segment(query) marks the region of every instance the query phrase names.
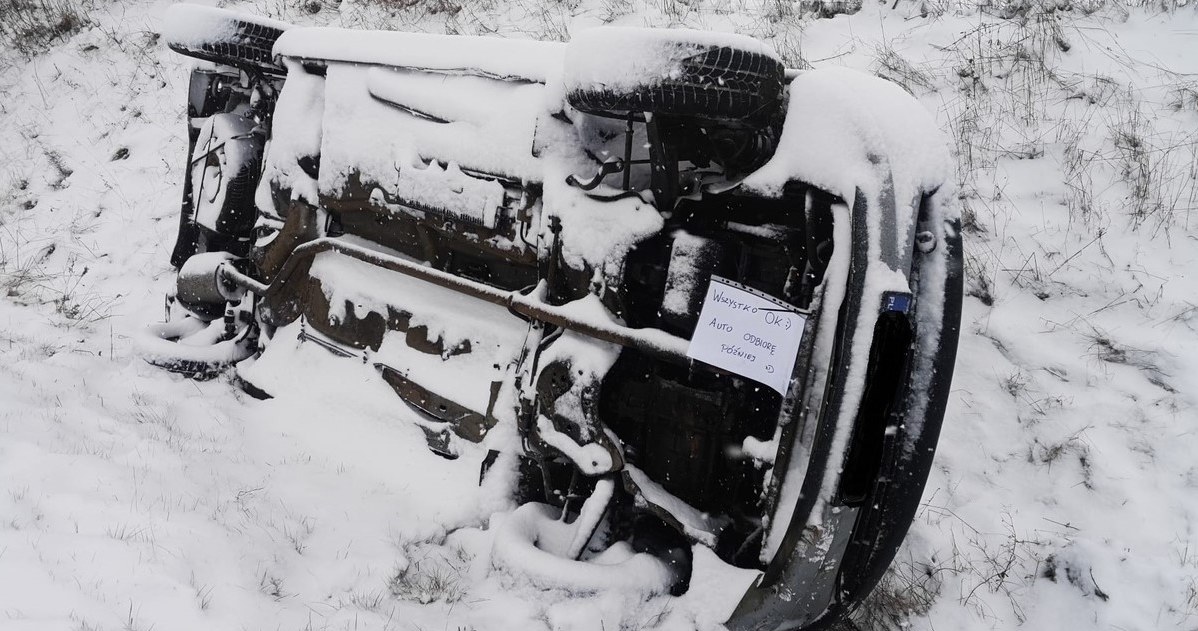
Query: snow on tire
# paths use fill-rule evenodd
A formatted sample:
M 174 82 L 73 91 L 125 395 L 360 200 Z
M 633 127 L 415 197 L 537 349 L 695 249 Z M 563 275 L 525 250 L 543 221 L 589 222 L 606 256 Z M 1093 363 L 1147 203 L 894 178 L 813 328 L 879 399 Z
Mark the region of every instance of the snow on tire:
M 285 73 L 285 68 L 273 60 L 273 46 L 281 34 L 291 26 L 285 23 L 228 10 L 191 4 L 175 4 L 167 10 L 163 33 L 171 49 L 182 54 L 216 63 L 280 74 Z
M 564 553 L 575 536 L 575 528 L 559 519 L 556 509 L 544 504 L 530 503 L 521 506 L 510 514 L 494 517 L 495 538 L 492 553 L 492 567 L 541 588 L 561 588 L 590 593 L 612 590 L 636 591 L 646 594 L 668 594 L 675 581 L 674 573 L 666 562 L 649 553 L 637 552 L 627 543 L 618 542 L 589 560 L 574 560 Z
M 641 28 L 602 27 L 584 31 L 570 41 L 566 50 L 564 83 L 569 104 L 583 113 L 621 118 L 631 112 L 644 112 L 763 127 L 781 105 L 785 69 L 775 52 L 763 43 L 745 36 L 685 30 L 664 30 Z
M 234 364 L 251 356 L 257 348 L 248 327 L 230 336 L 224 321 L 218 319 L 210 322 L 188 315 L 179 315 L 169 322 L 150 325 L 144 333 L 136 338 L 134 342 L 142 358 L 149 363 L 170 371 L 204 379 L 213 377 Z

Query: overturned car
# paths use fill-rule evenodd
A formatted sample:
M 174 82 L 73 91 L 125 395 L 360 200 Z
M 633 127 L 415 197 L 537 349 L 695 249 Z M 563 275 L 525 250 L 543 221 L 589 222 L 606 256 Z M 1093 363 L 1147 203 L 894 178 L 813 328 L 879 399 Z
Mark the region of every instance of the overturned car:
M 419 420 L 431 450 L 456 459 L 468 443 L 483 444 L 482 477 L 503 453 L 518 461 L 517 515 L 532 533 L 524 553 L 553 559 L 524 568 L 575 567 L 582 584 L 601 590 L 605 573 L 623 571 L 612 559 L 592 564 L 617 542 L 635 551 L 624 566 L 657 593 L 683 594 L 690 586 L 694 546 L 708 547 L 725 564 L 760 572 L 726 623 L 730 629 L 815 629 L 839 621 L 870 592 L 890 563 L 914 515 L 931 465 L 951 381 L 960 319 L 961 247 L 946 150 L 928 114 L 895 84 L 844 70 L 788 71 L 761 42 L 731 34 L 597 27 L 565 43 L 300 27 L 209 7 L 177 4 L 168 14 L 167 41 L 175 51 L 203 60 L 192 73 L 188 98 L 189 152 L 178 236 L 170 261 L 179 271 L 166 322 L 154 326 L 145 351 L 150 362 L 200 378 L 230 371 L 256 396 L 271 394 L 246 371 L 282 335 L 367 363 Z M 566 529 L 538 538 L 537 528 Z

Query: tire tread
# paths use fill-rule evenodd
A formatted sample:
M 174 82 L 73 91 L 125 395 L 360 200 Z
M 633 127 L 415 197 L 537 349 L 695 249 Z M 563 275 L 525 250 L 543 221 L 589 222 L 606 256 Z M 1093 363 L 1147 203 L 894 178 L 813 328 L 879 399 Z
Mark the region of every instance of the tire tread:
M 764 126 L 780 103 L 785 68 L 777 60 L 762 54 L 725 46 L 710 48 L 682 61 L 682 77 L 666 78 L 630 89 L 582 89 L 571 91 L 567 96 L 570 105 L 585 113 L 618 118 L 631 112 L 645 112 L 674 115 L 754 127 Z
M 234 27 L 232 35 L 215 36 L 207 41 L 185 44 L 175 42 L 169 43 L 172 49 L 182 54 L 217 63 L 275 73 L 282 73 L 285 69 L 273 60 L 273 45 L 283 33 L 282 29 L 241 18 L 228 18 Z

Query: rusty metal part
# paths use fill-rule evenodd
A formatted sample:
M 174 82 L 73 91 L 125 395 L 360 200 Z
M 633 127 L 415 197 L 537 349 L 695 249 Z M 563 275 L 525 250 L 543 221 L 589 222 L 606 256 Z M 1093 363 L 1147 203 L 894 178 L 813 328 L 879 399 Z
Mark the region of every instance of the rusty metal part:
M 290 200 L 290 191 L 286 191 L 286 201 L 282 208 L 282 216 L 287 218 L 280 231 L 266 248 L 258 255 L 257 265 L 267 280 L 273 279 L 287 262 L 291 252 L 299 245 L 317 238 L 320 233 L 320 213 L 318 208 L 303 200 L 298 199 Z
M 334 342 L 330 341 L 306 328 L 301 328 L 298 337 L 300 341 L 307 341 L 312 342 L 323 348 L 331 353 L 340 357 L 346 358 L 359 357 L 356 353 L 345 349 L 340 345 Z
M 383 378 L 396 392 L 402 399 L 423 414 L 438 422 L 446 423 L 453 433 L 470 442 L 478 443 L 497 422 L 492 413 L 501 382 L 491 382 L 491 398 L 486 413 L 481 414 L 449 399 L 436 394 L 408 378 L 404 373 L 383 363 L 376 363 L 375 367 L 379 370 Z
M 256 294 L 268 298 L 278 291 L 298 267 L 322 252 L 335 252 L 395 272 L 407 275 L 465 295 L 507 308 L 518 315 L 576 332 L 597 339 L 637 350 L 656 358 L 684 365 L 689 363 L 686 352 L 689 341 L 657 329 L 640 329 L 628 327 L 611 321 L 576 313 L 569 304 L 560 306 L 548 304 L 533 296 L 502 290 L 407 260 L 330 238 L 319 238 L 297 247 L 270 284 L 264 284 L 238 271 L 230 265 L 221 265 L 220 272 L 224 279 Z

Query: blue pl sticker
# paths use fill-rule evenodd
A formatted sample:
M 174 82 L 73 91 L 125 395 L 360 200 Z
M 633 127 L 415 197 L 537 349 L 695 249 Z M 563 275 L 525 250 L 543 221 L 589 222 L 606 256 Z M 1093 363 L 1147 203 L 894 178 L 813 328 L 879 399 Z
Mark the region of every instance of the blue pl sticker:
M 883 294 L 882 303 L 882 312 L 891 312 L 908 313 L 911 300 L 911 295 L 904 292 L 887 292 Z

